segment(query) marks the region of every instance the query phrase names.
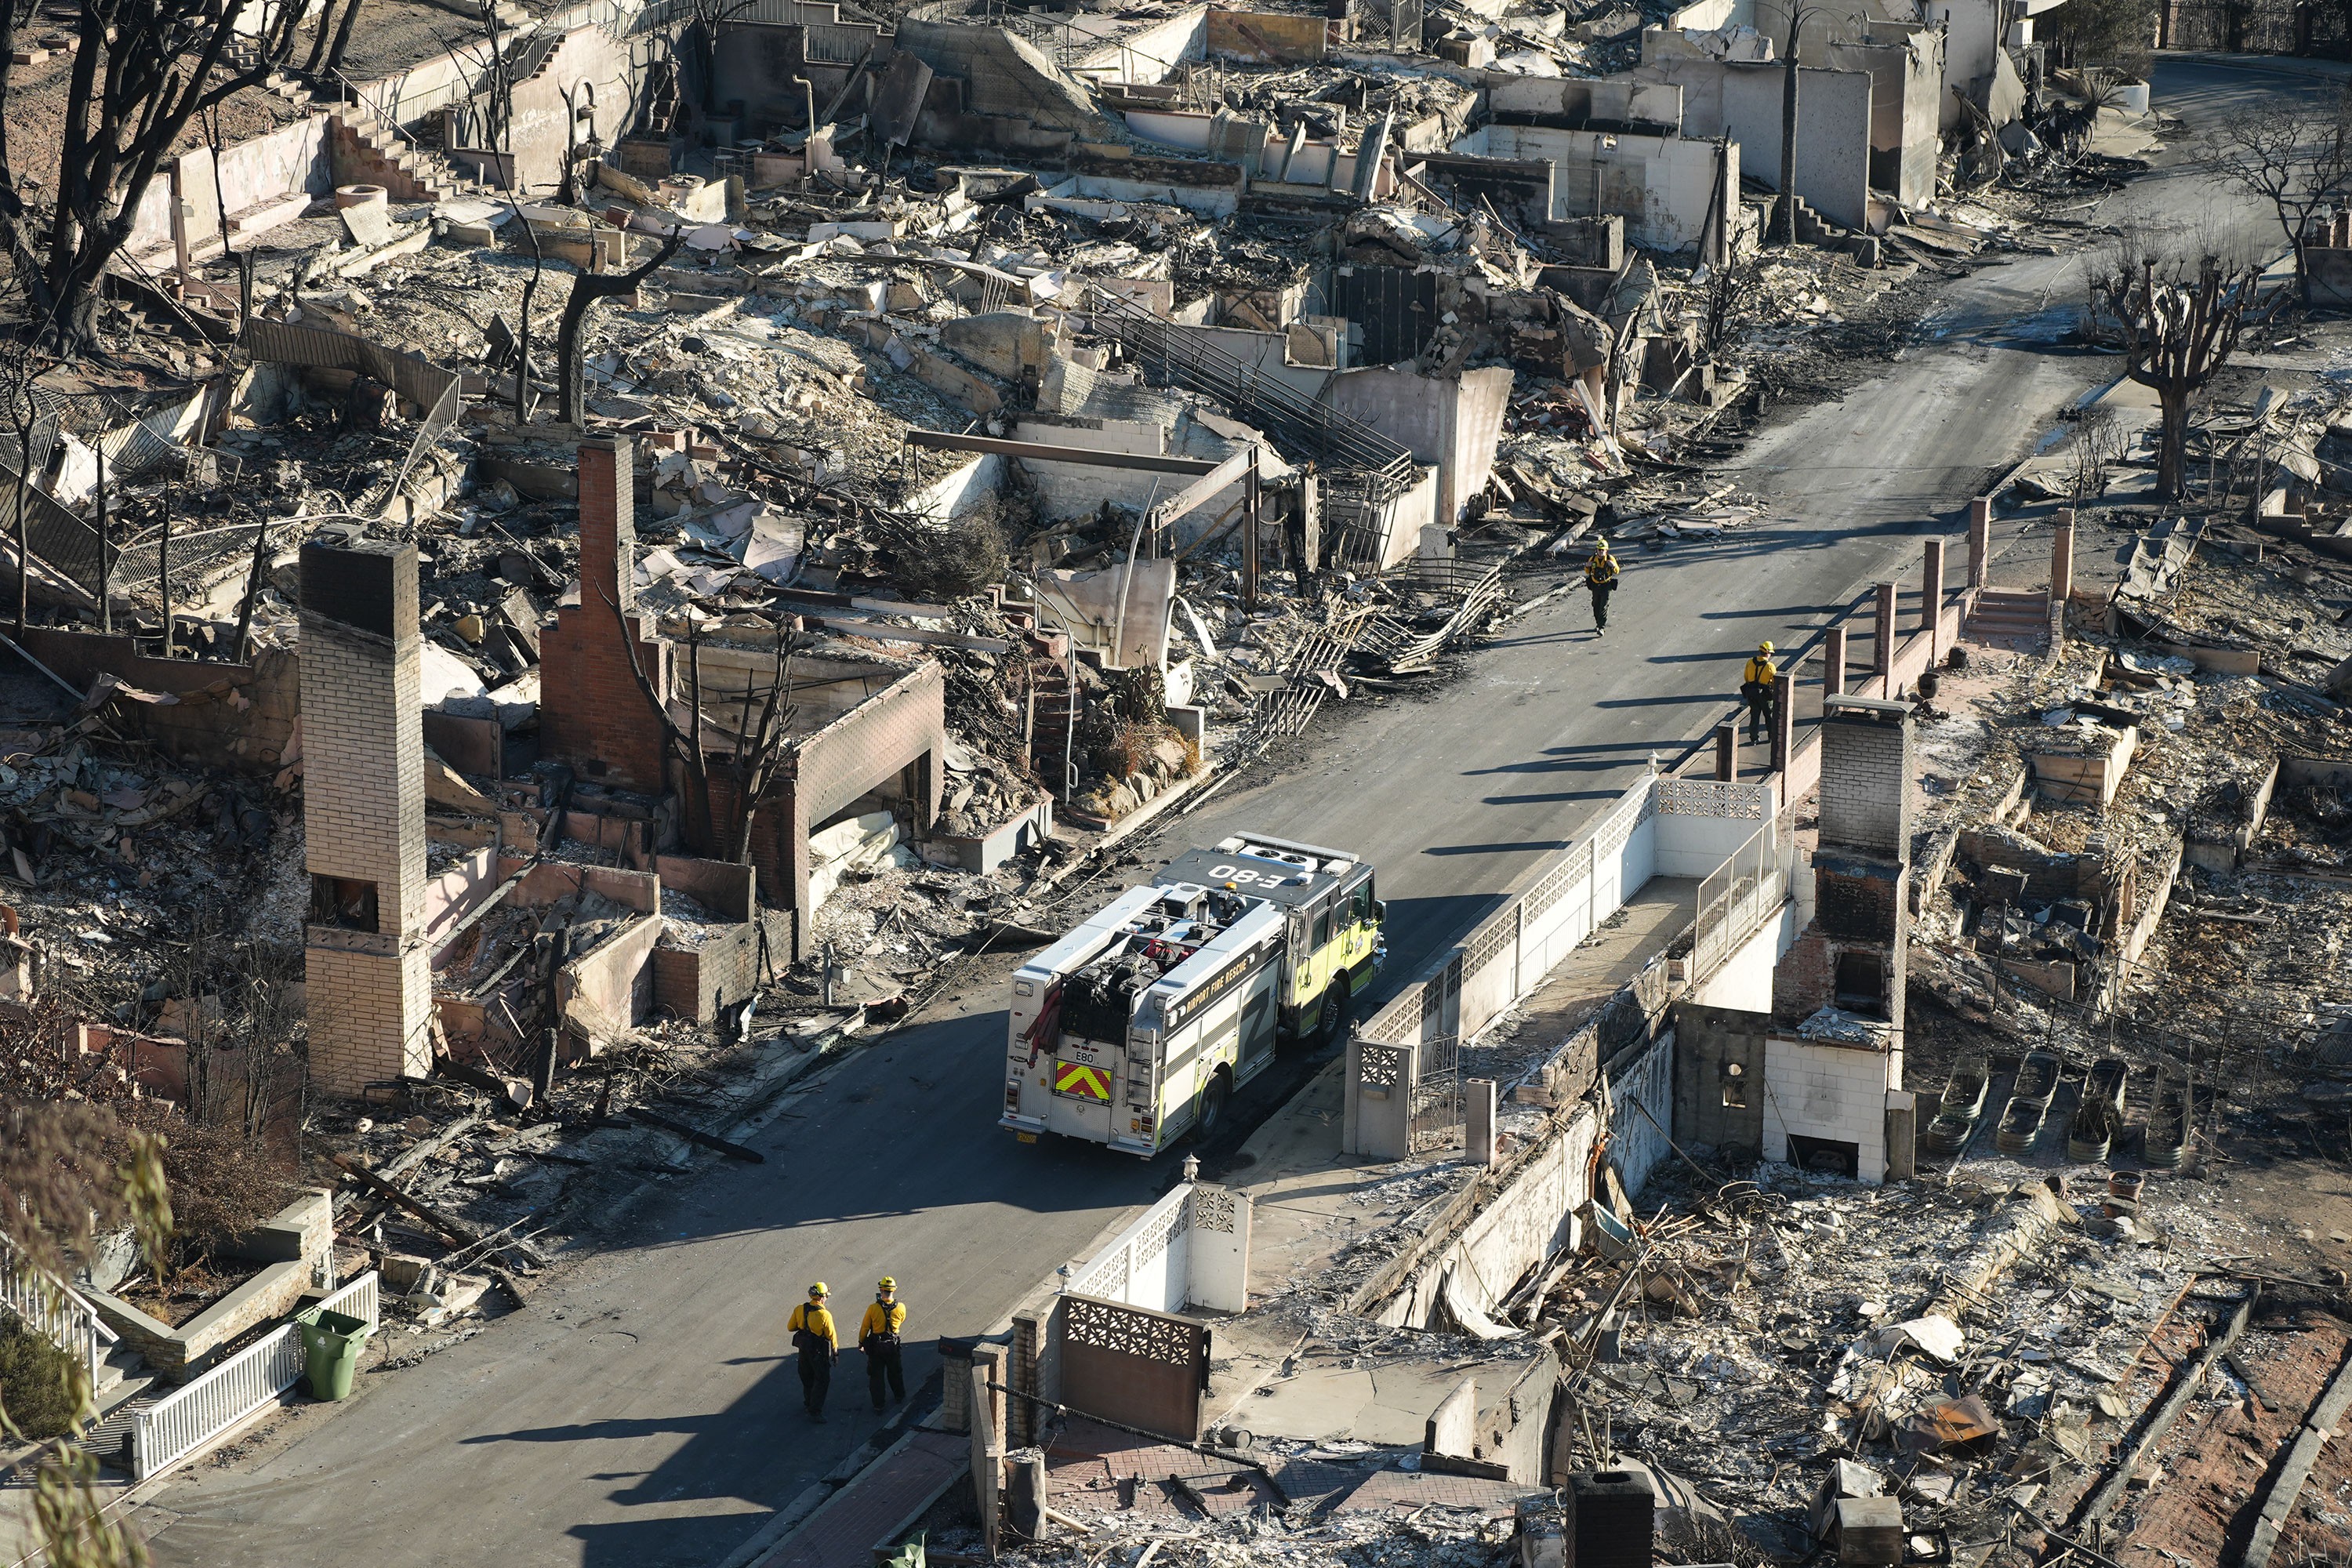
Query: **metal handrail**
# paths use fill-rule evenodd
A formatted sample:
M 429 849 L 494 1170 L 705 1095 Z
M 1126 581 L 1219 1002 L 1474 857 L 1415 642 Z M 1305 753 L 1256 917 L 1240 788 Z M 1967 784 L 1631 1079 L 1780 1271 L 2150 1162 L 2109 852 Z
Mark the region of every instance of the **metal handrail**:
M 0 1306 L 68 1354 L 81 1362 L 94 1384 L 106 1350 L 117 1338 L 98 1318 L 94 1308 L 62 1281 L 31 1263 L 7 1237 L 0 1234 Z
M 1793 836 L 1783 837 L 1779 822 L 1768 819 L 1724 863 L 1702 880 L 1696 902 L 1694 940 L 1689 963 L 1693 979 L 1703 978 L 1761 928 L 1786 899 L 1794 854 Z
M 1385 500 L 1410 486 L 1414 467 L 1410 450 L 1325 401 L 1307 398 L 1285 383 L 1201 340 L 1181 336 L 1172 324 L 1090 282 L 1083 304 L 1096 329 L 1132 350 L 1150 369 L 1153 362 L 1171 383 L 1225 402 L 1237 415 L 1266 425 L 1268 435 L 1286 439 L 1302 457 L 1366 474 L 1375 501 Z

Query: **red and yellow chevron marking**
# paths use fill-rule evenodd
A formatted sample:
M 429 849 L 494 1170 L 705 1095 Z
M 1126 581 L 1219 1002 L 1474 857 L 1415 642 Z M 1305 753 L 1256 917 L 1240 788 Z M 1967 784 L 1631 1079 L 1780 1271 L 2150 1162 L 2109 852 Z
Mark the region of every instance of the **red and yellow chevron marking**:
M 1081 1063 L 1056 1061 L 1054 1086 L 1055 1093 L 1108 1102 L 1110 1098 L 1110 1083 L 1108 1069 Z

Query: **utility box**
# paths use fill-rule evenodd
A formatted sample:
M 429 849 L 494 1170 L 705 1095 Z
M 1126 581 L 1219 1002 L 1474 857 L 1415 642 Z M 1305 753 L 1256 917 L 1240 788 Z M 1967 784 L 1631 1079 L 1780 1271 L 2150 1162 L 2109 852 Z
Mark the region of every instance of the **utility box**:
M 1885 1497 L 1848 1497 L 1838 1500 L 1836 1509 L 1836 1561 L 1843 1568 L 1889 1568 L 1902 1561 L 1904 1546 L 1902 1512 L 1897 1500 Z
M 1587 1470 L 1568 1475 L 1564 1498 L 1566 1508 L 1564 1568 L 1651 1568 L 1653 1554 L 1654 1498 L 1646 1477 L 1633 1471 Z

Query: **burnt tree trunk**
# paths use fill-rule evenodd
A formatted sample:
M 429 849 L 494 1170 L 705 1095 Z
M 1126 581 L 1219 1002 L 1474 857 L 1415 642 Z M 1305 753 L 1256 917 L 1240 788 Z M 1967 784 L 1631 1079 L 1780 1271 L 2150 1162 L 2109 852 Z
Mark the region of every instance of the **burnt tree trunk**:
M 558 378 L 562 399 L 562 419 L 575 427 L 584 423 L 584 390 L 582 379 L 579 349 L 580 338 L 590 309 L 597 300 L 628 294 L 675 255 L 684 243 L 686 231 L 682 226 L 672 230 L 653 257 L 633 270 L 624 274 L 601 275 L 583 271 L 577 276 L 564 307 L 558 335 Z

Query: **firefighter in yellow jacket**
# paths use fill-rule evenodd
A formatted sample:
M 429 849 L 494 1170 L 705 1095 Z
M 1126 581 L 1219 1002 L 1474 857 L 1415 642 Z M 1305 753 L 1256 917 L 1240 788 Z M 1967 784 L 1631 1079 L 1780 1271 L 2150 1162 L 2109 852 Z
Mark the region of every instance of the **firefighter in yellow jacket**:
M 877 1282 L 876 1300 L 866 1309 L 857 1342 L 865 1356 L 873 1408 L 878 1413 L 886 1409 L 885 1390 L 887 1381 L 891 1402 L 903 1403 L 906 1397 L 902 1356 L 903 1345 L 902 1332 L 907 1315 L 907 1306 L 898 1300 L 894 1277 L 884 1277 Z
M 1769 730 L 1772 702 L 1777 679 L 1774 645 L 1769 640 L 1760 643 L 1757 652 L 1743 667 L 1742 694 L 1747 705 L 1748 722 L 1748 738 L 1751 743 L 1760 741 Z
M 1591 596 L 1596 636 L 1605 634 L 1609 600 L 1622 576 L 1621 567 L 1604 539 L 1584 566 L 1584 581 Z
M 835 1322 L 825 1303 L 829 1291 L 822 1281 L 811 1285 L 806 1300 L 793 1310 L 787 1326 L 792 1334 L 806 1412 L 811 1420 L 824 1423 L 824 1406 L 829 1391 L 832 1368 L 839 1351 Z

